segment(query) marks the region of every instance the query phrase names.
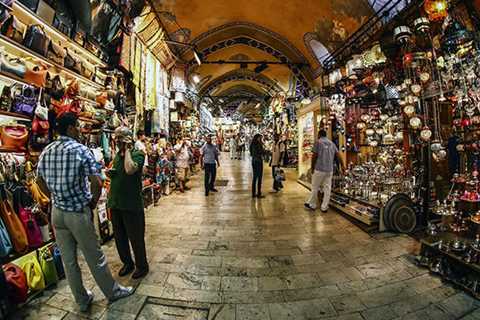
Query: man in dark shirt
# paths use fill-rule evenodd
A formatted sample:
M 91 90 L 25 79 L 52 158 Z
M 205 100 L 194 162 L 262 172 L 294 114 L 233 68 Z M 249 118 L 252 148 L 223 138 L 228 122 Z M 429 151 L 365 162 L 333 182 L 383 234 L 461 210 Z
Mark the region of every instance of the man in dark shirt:
M 133 148 L 133 133 L 126 127 L 120 127 L 115 130 L 115 138 L 119 150 L 114 160 L 112 169 L 109 172 L 111 182 L 108 205 L 112 212 L 112 222 L 117 250 L 123 265 L 119 272 L 119 276 L 126 276 L 134 270 L 134 263 L 131 256 L 129 242 L 132 247 L 135 258 L 135 271 L 132 275 L 133 280 L 143 277 L 148 273 L 149 269 L 147 261 L 144 237 L 145 237 L 145 219 L 143 198 L 142 191 L 142 170 L 145 160 L 145 154 L 141 151 Z
M 207 135 L 206 142 L 201 149 L 201 165 L 205 172 L 205 181 L 204 179 L 205 187 L 205 195 L 208 196 L 210 191 L 215 192 L 219 191 L 214 187 L 215 185 L 217 165 L 220 166 L 219 159 L 219 152 L 216 146 L 212 144 L 212 137 L 208 136 Z

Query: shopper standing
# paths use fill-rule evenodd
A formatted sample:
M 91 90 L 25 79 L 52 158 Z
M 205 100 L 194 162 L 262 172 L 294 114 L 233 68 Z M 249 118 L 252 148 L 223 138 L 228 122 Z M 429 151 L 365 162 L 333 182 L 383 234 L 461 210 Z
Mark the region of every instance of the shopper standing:
M 328 209 L 330 200 L 332 179 L 333 175 L 335 157 L 337 157 L 343 170 L 345 170 L 345 166 L 336 146 L 333 142 L 328 139 L 326 131 L 322 129 L 319 132 L 319 137 L 314 146 L 311 167 L 312 174 L 311 191 L 310 199 L 304 204 L 307 209 L 315 210 L 317 206 L 318 191 L 322 188 L 323 192 L 323 200 L 321 206 L 321 211 L 325 213 Z
M 202 167 L 205 171 L 204 181 L 205 187 L 205 196 L 208 196 L 210 191 L 213 192 L 219 192 L 215 187 L 217 164 L 220 168 L 219 157 L 219 152 L 216 146 L 212 144 L 212 137 L 208 136 L 206 139 L 206 143 L 202 146 L 201 151 L 201 159 L 200 157 Z
M 276 176 L 276 171 L 280 169 L 282 158 L 283 160 L 283 155 L 285 151 L 285 146 L 284 142 L 280 140 L 279 134 L 275 134 L 274 137 L 272 147 L 272 154 L 270 162 L 272 168 L 273 186 L 274 191 L 278 192 L 282 188 L 282 184 L 279 180 L 278 182 L 275 178 Z
M 231 160 L 236 159 L 237 159 L 237 144 L 236 137 L 235 135 L 231 137 L 229 142 L 230 156 Z
M 180 185 L 180 192 L 184 193 L 186 186 L 186 182 L 188 177 L 188 173 L 190 165 L 190 153 L 189 148 L 185 140 L 181 141 L 175 146 L 176 160 L 177 177 L 179 181 Z
M 262 185 L 263 171 L 263 159 L 265 152 L 262 140 L 262 135 L 256 134 L 253 138 L 250 147 L 250 153 L 252 160 L 253 177 L 252 182 L 252 198 L 262 198 L 264 197 L 261 192 Z
M 77 258 L 77 247 L 81 250 L 91 272 L 97 284 L 110 302 L 131 295 L 134 291 L 132 287 L 124 287 L 120 285 L 113 279 L 104 254 L 98 242 L 93 222 L 93 209 L 96 207 L 101 194 L 102 184 L 99 171 L 92 153 L 87 147 L 78 142 L 80 134 L 80 126 L 76 115 L 72 113 L 65 113 L 58 119 L 56 127 L 60 137 L 45 148 L 40 157 L 37 170 L 38 182 L 41 189 L 53 199 L 52 218 L 57 243 L 62 254 L 67 279 L 73 295 L 82 312 L 87 311 L 93 301 L 93 293 L 84 287 Z
M 115 241 L 118 253 L 123 265 L 118 274 L 122 277 L 127 275 L 136 269 L 131 278 L 136 279 L 143 277 L 148 273 L 149 269 L 147 261 L 145 245 L 145 217 L 142 190 L 142 174 L 145 157 L 143 152 L 133 147 L 133 133 L 128 127 L 118 127 L 114 133 L 115 140 L 118 150 L 118 152 L 113 162 L 113 166 L 109 173 L 111 181 L 110 190 L 108 198 L 108 206 L 111 210 L 112 216 L 112 221 Z M 132 247 L 135 259 L 135 264 L 132 258 L 130 250 L 130 245 Z

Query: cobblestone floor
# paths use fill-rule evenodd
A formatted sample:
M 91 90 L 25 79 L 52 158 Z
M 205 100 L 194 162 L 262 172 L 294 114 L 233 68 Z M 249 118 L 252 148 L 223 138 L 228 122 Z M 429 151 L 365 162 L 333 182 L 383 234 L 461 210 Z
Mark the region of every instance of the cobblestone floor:
M 407 236 L 376 235 L 372 238 L 335 212 L 310 214 L 302 209 L 308 191 L 291 179 L 282 193 L 272 195 L 269 168 L 265 168 L 265 199 L 252 200 L 250 196 L 250 170 L 248 162 L 225 160 L 219 172 L 219 179 L 229 180 L 227 186 L 219 188 L 220 192 L 205 198 L 199 176 L 193 178 L 191 191 L 162 198 L 159 206 L 148 212 L 146 239 L 151 271 L 141 282 L 134 283 L 127 278 L 120 279 L 121 283 L 138 285 L 135 295 L 109 306 L 84 266 L 84 281 L 96 294 L 95 302 L 89 314 L 81 314 L 74 303 L 66 281 L 61 281 L 57 287 L 47 292 L 14 315 L 12 319 L 76 319 L 80 318 L 101 319 L 206 319 L 204 310 L 208 310 L 208 320 L 285 319 L 340 319 L 344 320 L 403 319 L 480 319 L 479 302 L 413 265 L 411 259 L 418 249 L 418 243 Z M 113 241 L 104 246 L 112 269 L 116 273 L 120 267 Z M 183 309 L 184 315 L 171 311 L 175 304 L 193 309 Z

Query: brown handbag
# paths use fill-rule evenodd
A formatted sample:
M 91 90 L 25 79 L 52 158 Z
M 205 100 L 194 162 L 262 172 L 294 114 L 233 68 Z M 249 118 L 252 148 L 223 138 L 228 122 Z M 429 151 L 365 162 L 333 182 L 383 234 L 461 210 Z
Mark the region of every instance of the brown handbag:
M 62 66 L 64 65 L 64 61 L 66 53 L 66 50 L 60 45 L 62 44 L 57 44 L 53 41 L 50 41 L 49 46 L 47 53 L 47 58 Z
M 23 125 L 6 125 L 1 127 L 0 132 L 0 138 L 3 148 L 11 150 L 26 150 L 26 144 L 28 140 L 28 132 L 27 128 Z
M 2 200 L 0 204 L 0 213 L 8 231 L 15 251 L 21 253 L 28 249 L 28 238 L 25 230 L 23 226 L 21 221 L 10 205 L 7 200 Z
M 24 80 L 28 83 L 41 88 L 44 88 L 46 84 L 48 70 L 46 68 L 42 67 L 35 66 L 33 69 L 27 68 L 27 69 L 24 76 Z

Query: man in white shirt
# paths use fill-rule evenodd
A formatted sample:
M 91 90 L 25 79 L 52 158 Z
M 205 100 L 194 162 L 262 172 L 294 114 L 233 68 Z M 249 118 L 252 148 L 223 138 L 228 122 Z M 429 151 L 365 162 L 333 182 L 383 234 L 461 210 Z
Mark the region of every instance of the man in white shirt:
M 317 204 L 318 190 L 319 192 L 321 186 L 323 190 L 323 200 L 321 206 L 321 211 L 324 212 L 328 211 L 330 199 L 332 179 L 333 175 L 335 156 L 339 161 L 344 172 L 345 168 L 345 165 L 342 159 L 339 155 L 338 149 L 334 143 L 328 139 L 326 131 L 322 129 L 319 132 L 319 138 L 315 143 L 313 148 L 312 165 L 311 163 L 312 178 L 311 195 L 309 199 L 304 205 L 307 209 L 316 210 Z
M 283 157 L 285 150 L 285 144 L 282 140 L 281 142 L 279 136 L 280 135 L 276 134 L 274 136 L 274 140 L 272 146 L 272 151 L 271 162 L 273 182 L 273 188 L 277 193 L 283 187 L 281 183 L 281 182 L 276 181 L 275 176 L 276 170 L 280 168 Z
M 229 143 L 230 154 L 231 160 L 236 159 L 237 159 L 237 140 L 236 142 L 237 137 L 235 135 L 231 137 Z

